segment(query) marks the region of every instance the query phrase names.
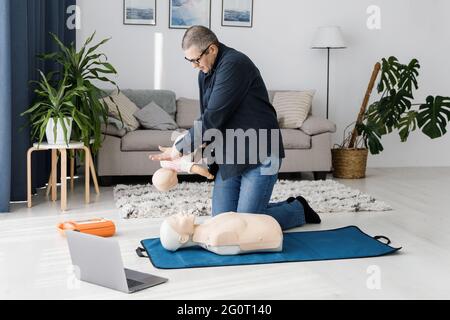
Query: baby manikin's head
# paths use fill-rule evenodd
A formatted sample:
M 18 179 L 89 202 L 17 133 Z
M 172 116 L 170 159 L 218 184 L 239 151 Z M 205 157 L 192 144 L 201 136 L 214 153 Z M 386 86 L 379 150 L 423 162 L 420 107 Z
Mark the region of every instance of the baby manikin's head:
M 178 182 L 177 176 L 177 172 L 171 169 L 165 168 L 160 168 L 153 174 L 152 181 L 153 185 L 160 191 L 162 192 L 166 192 L 172 189 L 177 186 Z
M 194 232 L 194 225 L 195 217 L 194 215 L 180 214 L 176 214 L 165 219 L 162 224 L 160 230 L 160 240 L 163 247 L 167 250 L 171 251 L 175 251 L 182 247 L 189 242 L 191 236 Z

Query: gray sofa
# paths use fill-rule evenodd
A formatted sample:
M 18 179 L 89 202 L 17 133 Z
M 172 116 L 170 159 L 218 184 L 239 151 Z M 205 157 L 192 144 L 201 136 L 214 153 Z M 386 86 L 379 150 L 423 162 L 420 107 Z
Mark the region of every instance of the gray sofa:
M 148 159 L 149 155 L 159 153 L 158 146 L 172 146 L 171 136 L 173 131 L 167 131 L 140 129 L 128 133 L 124 130 L 119 130 L 111 124 L 106 127 L 103 127 L 105 138 L 97 157 L 97 172 L 99 179 L 103 185 L 111 184 L 111 177 L 118 176 L 150 176 L 160 167 L 159 163 Z M 331 135 L 336 129 L 335 124 L 325 119 L 310 114 L 300 129 L 281 129 L 284 143 L 286 157 L 283 161 L 280 172 L 313 172 L 315 179 L 323 179 L 331 169 Z M 142 108 L 152 101 L 156 103 L 171 115 L 181 129 L 188 129 L 200 115 L 199 101 L 182 98 L 177 99 L 174 92 L 165 90 L 121 90 L 124 94 L 140 108 Z M 271 102 L 276 91 L 269 91 Z

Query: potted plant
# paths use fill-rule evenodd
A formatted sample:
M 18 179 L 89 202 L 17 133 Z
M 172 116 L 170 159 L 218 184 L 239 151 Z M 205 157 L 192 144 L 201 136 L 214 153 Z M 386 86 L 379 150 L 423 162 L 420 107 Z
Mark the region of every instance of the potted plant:
M 58 84 L 56 88 L 50 84 L 51 79 L 49 79 L 39 70 L 41 81 L 31 81 L 38 86 L 34 91 L 37 96 L 37 100 L 31 107 L 21 114 L 22 116 L 26 115 L 30 115 L 31 133 L 33 140 L 37 140 L 38 144 L 42 142 L 45 134 L 49 144 L 68 144 L 70 140 L 72 129 L 72 121 L 74 120 L 84 126 L 88 125 L 90 121 L 89 117 L 80 112 L 73 103 L 74 98 L 82 96 L 86 89 L 82 85 L 71 89 L 67 82 L 68 77 L 66 73 L 63 78 Z
M 431 139 L 439 138 L 446 133 L 446 127 L 450 118 L 450 97 L 428 96 L 425 103 L 413 104 L 413 91 L 418 89 L 417 78 L 419 74 L 420 65 L 417 59 L 413 59 L 406 65 L 399 63 L 398 59 L 392 56 L 387 59 L 383 58 L 381 63 L 375 65 L 363 103 L 356 121 L 348 126 L 344 131 L 344 141 L 332 150 L 333 175 L 338 178 L 361 178 L 365 177 L 366 166 L 368 153 L 378 154 L 384 149 L 381 142 L 382 136 L 397 130 L 402 142 L 406 142 L 410 133 L 418 128 Z M 367 108 L 369 99 L 380 70 L 381 70 L 381 77 L 377 87 L 378 94 L 382 96 Z M 346 130 L 354 124 L 353 130 L 347 135 Z
M 83 142 L 88 147 L 90 147 L 93 154 L 97 153 L 101 146 L 102 140 L 101 135 L 101 124 L 103 123 L 107 125 L 108 107 L 104 102 L 99 100 L 102 96 L 106 96 L 105 92 L 92 83 L 93 81 L 100 82 L 106 82 L 113 85 L 120 91 L 116 83 L 107 77 L 118 73 L 108 61 L 107 56 L 103 53 L 97 52 L 98 48 L 110 40 L 110 38 L 104 39 L 94 46 L 89 46 L 94 39 L 95 31 L 86 41 L 78 52 L 72 42 L 68 47 L 62 43 L 55 34 L 50 34 L 59 47 L 59 51 L 54 53 L 39 55 L 42 60 L 54 60 L 62 66 L 64 74 L 67 74 L 67 85 L 69 89 L 84 88 L 79 94 L 74 96 L 73 104 L 75 108 L 79 113 L 89 118 L 89 122 L 80 121 L 80 118 L 73 118 L 76 124 L 73 128 L 72 139 Z M 120 112 L 117 108 L 120 117 Z

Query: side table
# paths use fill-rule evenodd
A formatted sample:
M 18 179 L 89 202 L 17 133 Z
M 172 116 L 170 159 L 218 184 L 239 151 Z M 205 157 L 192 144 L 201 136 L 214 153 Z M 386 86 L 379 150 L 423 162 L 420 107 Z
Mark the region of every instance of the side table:
M 75 162 L 76 150 L 73 149 L 69 151 L 70 153 L 70 188 L 72 192 L 74 188 L 74 180 Z M 92 178 L 94 185 L 95 190 L 97 194 L 100 194 L 99 186 L 98 184 L 97 177 L 94 164 L 94 161 L 91 153 L 89 153 L 90 157 L 90 163 L 89 161 L 90 171 L 91 169 L 90 174 Z M 48 197 L 52 188 L 51 180 L 52 178 L 52 173 L 50 172 L 46 194 Z M 91 139 L 90 144 L 91 144 L 95 143 L 93 139 Z M 58 154 L 57 157 L 57 161 L 58 163 L 59 156 Z
M 32 147 L 28 149 L 27 156 L 27 193 L 28 207 L 32 207 L 32 196 L 31 192 L 32 186 L 32 176 L 31 159 L 33 151 L 43 151 L 52 150 L 51 179 L 50 180 L 51 188 L 51 197 L 52 201 L 57 201 L 57 152 L 59 151 L 61 155 L 61 211 L 67 211 L 67 150 L 85 150 L 85 202 L 89 204 L 90 198 L 90 163 L 92 159 L 89 148 L 85 146 L 83 142 L 71 142 L 67 145 L 66 144 L 58 145 L 43 143 L 39 145 L 36 142 Z

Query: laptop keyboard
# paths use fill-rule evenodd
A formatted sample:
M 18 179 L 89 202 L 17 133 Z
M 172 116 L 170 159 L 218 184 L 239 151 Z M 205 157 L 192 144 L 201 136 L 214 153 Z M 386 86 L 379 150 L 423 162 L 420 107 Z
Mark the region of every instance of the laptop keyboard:
M 129 288 L 132 288 L 143 284 L 144 283 L 131 279 L 127 279 L 127 283 Z

